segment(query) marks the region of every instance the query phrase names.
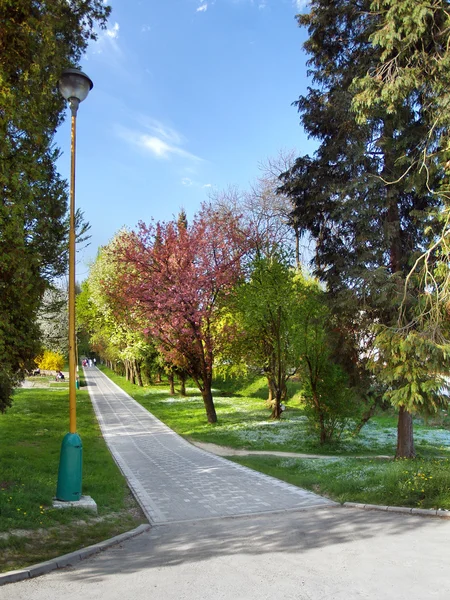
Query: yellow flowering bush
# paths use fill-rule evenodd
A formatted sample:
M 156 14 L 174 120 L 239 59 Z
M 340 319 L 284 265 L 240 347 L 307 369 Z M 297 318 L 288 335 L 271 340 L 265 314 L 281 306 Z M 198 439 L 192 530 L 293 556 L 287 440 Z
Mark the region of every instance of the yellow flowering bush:
M 45 350 L 44 353 L 35 360 L 36 363 L 41 370 L 50 371 L 58 371 L 63 369 L 64 365 L 64 358 L 61 354 L 47 350 Z

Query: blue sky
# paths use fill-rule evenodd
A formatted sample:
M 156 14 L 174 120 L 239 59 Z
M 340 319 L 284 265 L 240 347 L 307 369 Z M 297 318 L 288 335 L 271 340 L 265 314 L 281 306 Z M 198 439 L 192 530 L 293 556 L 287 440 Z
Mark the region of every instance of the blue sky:
M 301 47 L 308 33 L 298 27 L 295 15 L 306 8 L 303 1 L 287 0 L 111 0 L 112 11 L 106 31 L 100 32 L 98 41 L 90 46 L 80 65 L 94 82 L 93 90 L 79 108 L 77 123 L 76 203 L 91 225 L 91 245 L 78 256 L 77 280 L 87 275 L 87 262 L 95 258 L 98 246 L 106 244 L 122 226 L 135 227 L 139 220 L 169 220 L 183 207 L 191 218 L 211 192 L 234 184 L 245 190 L 258 176 L 260 162 L 292 148 L 298 155 L 312 152 L 314 144 L 304 136 L 294 102 L 306 89 L 306 57 Z M 64 152 L 58 163 L 59 172 L 68 180 L 70 165 L 70 125 L 68 117 L 56 134 L 56 143 Z

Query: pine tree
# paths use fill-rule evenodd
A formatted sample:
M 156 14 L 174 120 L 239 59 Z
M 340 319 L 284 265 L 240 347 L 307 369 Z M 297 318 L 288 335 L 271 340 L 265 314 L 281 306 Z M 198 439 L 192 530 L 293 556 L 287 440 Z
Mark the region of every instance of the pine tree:
M 441 225 L 438 236 L 417 260 L 416 270 L 421 269 L 421 288 L 426 292 L 421 312 L 416 318 L 420 320 L 430 339 L 442 343 L 447 327 L 447 311 L 442 310 L 443 305 L 450 305 L 449 245 L 450 185 L 449 181 L 450 163 L 450 16 L 448 3 L 440 0 L 431 3 L 420 0 L 374 0 L 370 8 L 379 15 L 377 28 L 371 37 L 372 44 L 379 48 L 379 58 L 373 69 L 355 81 L 353 86 L 356 93 L 352 104 L 359 122 L 364 123 L 376 107 L 396 115 L 405 98 L 409 98 L 420 113 L 423 124 L 422 136 L 411 155 L 412 160 L 407 169 L 427 171 L 439 168 L 441 176 L 428 180 L 428 186 L 443 201 L 436 211 Z
M 310 36 L 305 46 L 311 57 L 309 61 L 314 86 L 297 103 L 303 125 L 308 134 L 320 142 L 314 157 L 300 157 L 285 177 L 283 191 L 289 193 L 296 204 L 294 214 L 297 220 L 316 240 L 315 272 L 326 284 L 338 334 L 342 336 L 341 361 L 361 388 L 367 391 L 373 383 L 367 362 L 371 352 L 375 351 L 375 341 L 371 329 L 374 324 L 390 327 L 396 324 L 403 297 L 405 280 L 415 260 L 433 237 L 433 223 L 429 211 L 439 203 L 439 198 L 428 191 L 425 174 L 416 172 L 407 178 L 401 178 L 413 159 L 411 155 L 423 134 L 423 123 L 414 101 L 408 98 L 399 100 L 396 113 L 390 114 L 376 106 L 364 123 L 358 123 L 351 109 L 354 93 L 352 84 L 355 78 L 364 76 L 378 62 L 379 50 L 373 48 L 369 38 L 378 26 L 378 15 L 369 12 L 370 2 L 352 0 L 313 0 L 310 13 L 298 17 L 300 25 L 307 26 Z M 399 405 L 399 434 L 398 455 L 414 457 L 411 406 Z M 411 288 L 406 311 L 414 312 L 418 300 Z M 432 169 L 428 178 L 439 177 Z
M 90 39 L 95 39 L 95 25 L 103 26 L 110 11 L 101 0 L 44 0 L 40 2 L 29 0 L 0 0 L 0 190 L 0 412 L 10 405 L 12 391 L 39 350 L 39 330 L 36 323 L 36 316 L 43 293 L 50 281 L 64 272 L 67 254 L 67 203 L 66 184 L 56 172 L 55 163 L 59 153 L 53 145 L 54 132 L 63 119 L 64 101 L 58 91 L 57 83 L 63 69 L 77 64 Z

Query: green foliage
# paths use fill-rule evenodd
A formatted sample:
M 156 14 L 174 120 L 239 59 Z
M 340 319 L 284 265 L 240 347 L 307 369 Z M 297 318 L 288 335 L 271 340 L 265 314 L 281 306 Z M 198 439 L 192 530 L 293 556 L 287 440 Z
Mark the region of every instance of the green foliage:
M 436 131 L 430 131 L 431 135 L 448 135 L 439 127 L 448 123 L 448 109 L 450 73 L 449 31 L 450 17 L 445 1 L 432 3 L 422 0 L 374 0 L 371 5 L 372 14 L 379 16 L 377 26 L 370 39 L 374 47 L 381 49 L 378 65 L 370 73 L 355 81 L 355 87 L 359 92 L 354 101 L 353 105 L 362 121 L 365 113 L 376 105 L 381 105 L 390 113 L 395 113 L 406 97 L 413 95 L 421 104 L 421 109 L 429 120 L 430 125 L 435 121 Z
M 348 375 L 341 366 L 335 362 L 333 356 L 336 352 L 335 341 L 330 328 L 331 315 L 326 303 L 326 295 L 314 279 L 305 279 L 300 275 L 296 275 L 297 296 L 298 308 L 296 318 L 296 350 L 300 363 L 299 374 L 304 386 L 305 413 L 309 418 L 309 426 L 317 433 L 322 444 L 338 439 L 344 430 L 349 428 L 349 423 L 359 418 L 362 411 L 362 404 L 355 390 L 351 388 Z
M 330 326 L 330 312 L 326 305 L 324 293 L 316 281 L 292 269 L 279 253 L 267 258 L 256 258 L 252 264 L 249 279 L 238 288 L 223 317 L 223 325 L 229 319 L 233 320 L 241 333 L 233 338 L 228 355 L 222 355 L 222 367 L 218 372 L 236 377 L 252 370 L 264 373 L 267 378 L 269 387 L 269 401 L 272 407 L 272 418 L 279 418 L 281 414 L 281 403 L 288 399 L 287 382 L 293 375 L 298 374 L 303 385 L 303 395 L 313 429 L 318 432 L 322 443 L 332 440 L 346 427 L 350 418 L 357 418 L 361 407 L 357 394 L 350 387 L 349 379 L 342 367 L 336 364 L 333 355 L 335 348 Z
M 313 157 L 301 156 L 285 177 L 284 192 L 290 194 L 294 203 L 297 223 L 316 240 L 315 273 L 325 284 L 335 333 L 340 340 L 340 356 L 336 358 L 350 375 L 352 387 L 358 387 L 367 400 L 372 396 L 374 388 L 368 361 L 376 351 L 372 323 L 394 328 L 400 319 L 413 322 L 424 291 L 417 286 L 417 260 L 425 249 L 433 245 L 440 227 L 438 218 L 443 200 L 432 191 L 443 175 L 440 165 L 433 161 L 423 170 L 414 169 L 427 127 L 418 93 L 391 96 L 396 110 L 387 111 L 385 106 L 374 102 L 365 112 L 365 119 L 357 120 L 351 104 L 357 92 L 354 82 L 377 70 L 384 50 L 369 41 L 386 24 L 385 34 L 397 17 L 397 8 L 401 4 L 400 15 L 406 19 L 406 2 L 379 2 L 381 12 L 370 11 L 370 1 L 342 0 L 331 3 L 324 0 L 312 0 L 310 13 L 299 17 L 300 24 L 308 27 L 309 37 L 306 43 L 313 82 L 306 95 L 299 98 L 297 104 L 305 130 L 320 143 Z M 391 21 L 384 21 L 383 7 L 388 3 L 392 8 Z
M 388 329 L 380 329 L 375 342 L 378 349 L 377 359 L 372 360 L 371 366 L 377 377 L 386 384 L 387 388 L 384 396 L 393 406 L 403 407 L 410 413 L 436 414 L 440 408 L 448 407 L 449 397 L 445 394 L 449 389 L 449 383 L 448 376 L 450 372 L 449 362 L 450 344 L 436 344 L 426 336 L 414 331 L 404 333 Z
M 344 431 L 351 429 L 354 422 L 360 418 L 363 406 L 355 391 L 350 388 L 348 377 L 339 365 L 328 362 L 321 371 L 321 377 L 314 390 L 311 385 L 311 380 L 305 378 L 305 388 L 303 394 L 305 401 L 305 414 L 309 417 L 308 426 L 317 436 L 322 444 L 339 440 Z
M 65 101 L 59 93 L 57 84 L 62 70 L 76 65 L 90 40 L 96 37 L 95 26 L 103 27 L 110 10 L 101 0 L 74 0 L 69 3 L 46 0 L 40 2 L 0 0 L 0 157 L 0 303 L 0 412 L 10 405 L 12 388 L 17 384 L 39 349 L 39 331 L 36 324 L 37 311 L 45 289 L 53 278 L 64 273 L 67 259 L 67 203 L 66 184 L 59 176 L 55 167 L 59 151 L 53 147 L 53 136 L 63 117 Z
M 252 265 L 249 279 L 237 289 L 234 308 L 234 315 L 243 334 L 237 338 L 245 363 L 262 370 L 268 379 L 270 398 L 273 403 L 272 418 L 279 418 L 281 411 L 281 402 L 286 399 L 286 382 L 297 370 L 298 359 L 295 352 L 295 337 L 298 302 L 295 287 L 294 271 L 289 267 L 288 263 L 279 253 L 267 258 L 256 257 Z
M 128 349 L 128 337 L 126 328 L 120 323 L 108 298 L 103 294 L 101 286 L 103 281 L 107 280 L 111 286 L 114 281 L 115 269 L 108 257 L 107 253 L 101 249 L 95 262 L 91 267 L 88 279 L 82 283 L 80 294 L 76 297 L 76 311 L 78 324 L 89 334 L 91 349 L 112 363 L 122 360 L 121 352 Z M 114 245 L 116 237 L 110 244 Z
M 399 175 L 405 183 L 420 173 L 427 173 L 427 188 L 441 201 L 431 210 L 435 223 L 433 236 L 422 247 L 414 267 L 421 275 L 416 282 L 424 295 L 421 316 L 414 315 L 414 320 L 427 320 L 430 337 L 435 338 L 437 333 L 448 338 L 447 315 L 443 313 L 442 306 L 449 304 L 450 290 L 450 280 L 448 266 L 450 253 L 449 240 L 450 188 L 449 184 L 450 132 L 450 18 L 447 2 L 430 2 L 422 0 L 374 0 L 371 5 L 372 14 L 377 16 L 377 26 L 370 39 L 379 56 L 372 69 L 362 76 L 357 77 L 353 84 L 354 97 L 352 103 L 358 122 L 365 123 L 372 118 L 373 111 L 382 110 L 400 119 L 406 105 L 413 106 L 420 119 L 416 143 L 409 148 L 409 161 L 399 163 L 403 170 Z M 405 314 L 406 319 L 411 322 L 411 315 Z

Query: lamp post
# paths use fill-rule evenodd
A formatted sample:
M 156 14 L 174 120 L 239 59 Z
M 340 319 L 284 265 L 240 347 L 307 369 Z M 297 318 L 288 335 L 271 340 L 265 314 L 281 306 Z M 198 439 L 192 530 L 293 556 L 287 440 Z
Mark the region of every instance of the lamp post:
M 59 83 L 59 89 L 64 98 L 68 101 L 71 111 L 71 163 L 70 196 L 69 245 L 69 287 L 68 291 L 69 301 L 68 309 L 69 315 L 69 432 L 63 439 L 61 449 L 56 496 L 57 500 L 68 501 L 78 501 L 81 497 L 82 471 L 82 445 L 80 436 L 76 433 L 76 344 L 75 321 L 75 161 L 76 139 L 76 117 L 79 104 L 86 98 L 93 85 L 89 77 L 77 69 L 66 69 L 61 75 Z

